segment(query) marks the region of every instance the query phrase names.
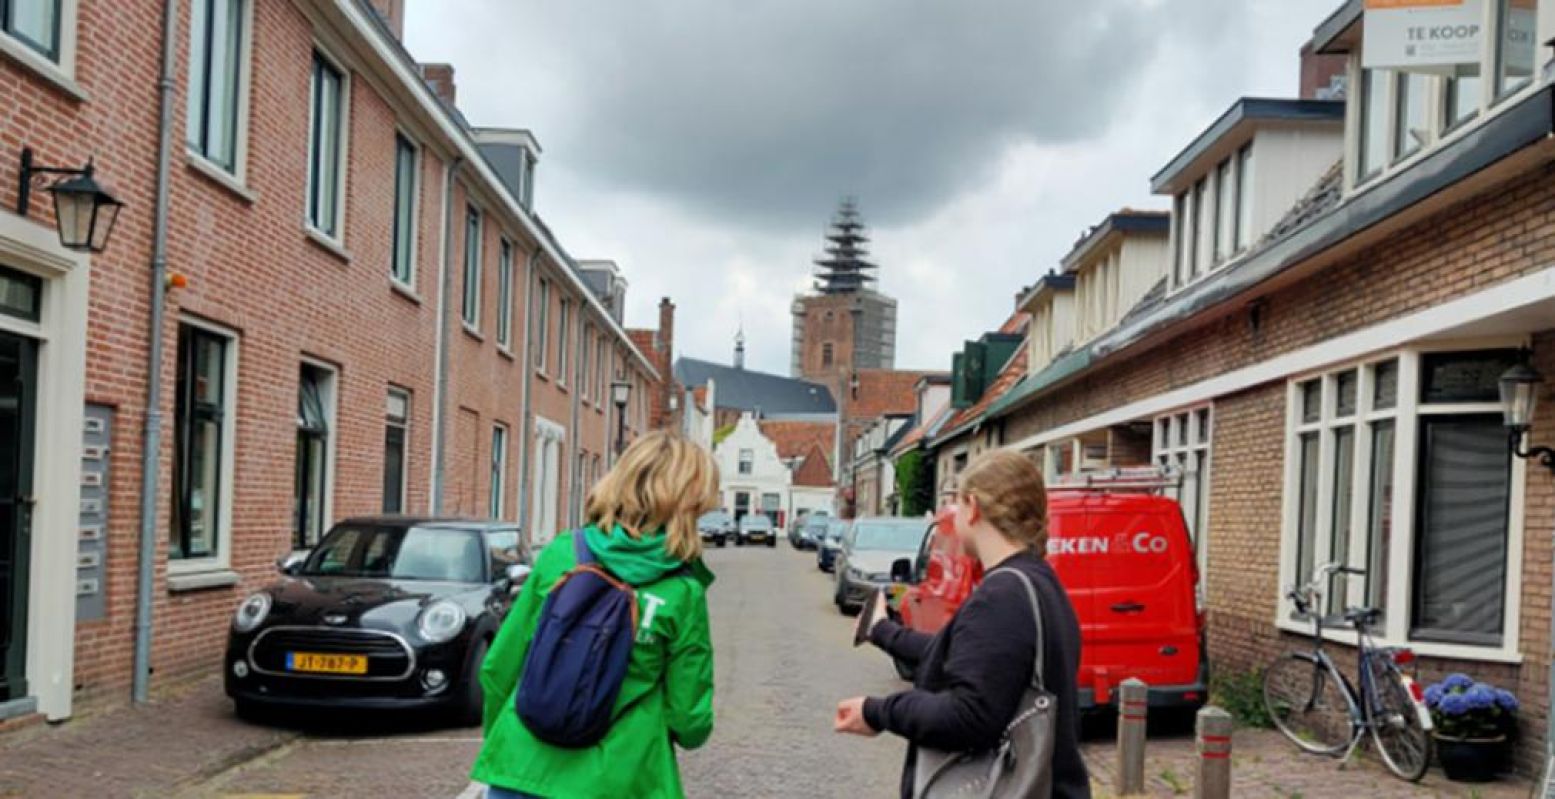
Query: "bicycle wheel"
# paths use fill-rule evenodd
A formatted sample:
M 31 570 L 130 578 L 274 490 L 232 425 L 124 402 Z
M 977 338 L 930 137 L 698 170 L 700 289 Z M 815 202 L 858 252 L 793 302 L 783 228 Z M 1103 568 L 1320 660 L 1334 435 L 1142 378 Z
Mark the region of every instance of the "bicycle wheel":
M 1310 753 L 1335 755 L 1344 750 L 1355 734 L 1348 691 L 1338 674 L 1315 660 L 1309 653 L 1291 652 L 1277 659 L 1264 673 L 1263 694 L 1265 707 L 1277 729 L 1301 749 Z
M 1374 740 L 1386 766 L 1398 777 L 1411 782 L 1420 780 L 1431 763 L 1431 736 L 1425 728 L 1419 711 L 1399 670 L 1392 663 L 1373 658 L 1372 670 L 1375 699 L 1371 729 Z

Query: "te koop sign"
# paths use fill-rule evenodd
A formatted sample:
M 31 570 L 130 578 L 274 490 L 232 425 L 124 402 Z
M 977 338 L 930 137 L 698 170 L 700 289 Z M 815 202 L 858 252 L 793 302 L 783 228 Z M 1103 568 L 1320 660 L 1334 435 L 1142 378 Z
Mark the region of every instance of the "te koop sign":
M 1484 0 L 1365 0 L 1363 67 L 1452 74 L 1456 66 L 1480 62 L 1484 39 L 1486 17 Z

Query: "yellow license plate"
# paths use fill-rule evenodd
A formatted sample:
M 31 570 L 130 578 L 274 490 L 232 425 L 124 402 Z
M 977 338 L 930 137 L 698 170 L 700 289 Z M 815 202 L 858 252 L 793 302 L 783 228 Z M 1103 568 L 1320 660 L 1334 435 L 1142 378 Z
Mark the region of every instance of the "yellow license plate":
M 300 652 L 288 652 L 286 662 L 287 670 L 297 672 L 357 675 L 366 675 L 368 668 L 367 656 Z

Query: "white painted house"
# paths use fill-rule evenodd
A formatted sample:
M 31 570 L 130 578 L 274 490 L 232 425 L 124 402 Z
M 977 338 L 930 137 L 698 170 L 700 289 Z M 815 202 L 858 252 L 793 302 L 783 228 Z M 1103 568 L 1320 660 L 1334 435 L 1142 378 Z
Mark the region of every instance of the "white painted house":
M 733 432 L 715 447 L 714 454 L 720 470 L 722 506 L 738 519 L 751 512 L 764 512 L 773 518 L 775 524 L 790 517 L 792 474 L 789 466 L 779 455 L 777 445 L 763 434 L 754 414 L 747 412 L 742 415 Z

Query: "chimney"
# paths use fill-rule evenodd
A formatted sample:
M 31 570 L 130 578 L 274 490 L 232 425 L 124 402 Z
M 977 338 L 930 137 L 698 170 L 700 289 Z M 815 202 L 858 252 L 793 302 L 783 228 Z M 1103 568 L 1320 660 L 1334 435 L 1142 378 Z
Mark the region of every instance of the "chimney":
M 370 0 L 370 5 L 397 39 L 403 40 L 405 0 Z
M 1337 100 L 1344 99 L 1347 79 L 1347 60 L 1344 54 L 1316 54 L 1313 45 L 1309 40 L 1300 50 L 1300 98 L 1306 100 Z
M 664 363 L 669 365 L 673 360 L 674 326 L 674 318 L 676 307 L 669 297 L 662 297 L 659 306 L 658 336 Z
M 426 63 L 419 66 L 423 79 L 442 103 L 450 109 L 456 108 L 456 89 L 454 73 L 454 67 L 447 63 Z

